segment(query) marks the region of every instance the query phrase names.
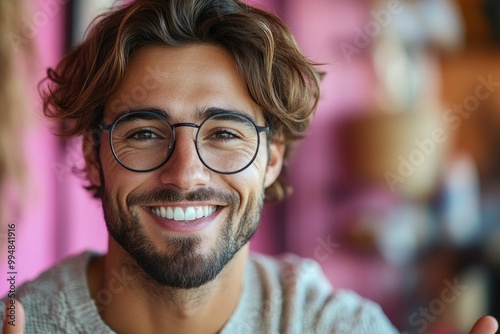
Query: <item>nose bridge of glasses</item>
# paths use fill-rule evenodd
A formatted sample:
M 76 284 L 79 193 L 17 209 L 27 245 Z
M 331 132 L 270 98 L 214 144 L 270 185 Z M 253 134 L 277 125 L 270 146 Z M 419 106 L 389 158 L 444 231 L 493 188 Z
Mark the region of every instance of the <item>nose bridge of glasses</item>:
M 184 156 L 182 159 L 187 163 L 191 164 L 193 160 L 189 159 L 185 160 L 187 156 L 191 157 L 196 156 L 195 160 L 201 164 L 202 160 L 201 162 L 199 159 L 198 147 L 196 143 L 196 138 L 197 132 L 200 127 L 201 126 L 193 123 L 178 123 L 174 124 L 171 124 L 171 128 L 174 135 L 174 148 L 172 146 L 171 155 L 168 160 L 172 160 L 172 156 L 179 155 L 173 159 L 179 159 L 179 157 Z M 179 137 L 178 128 L 187 127 L 196 130 L 191 134 L 187 132 L 183 135 Z M 188 150 L 191 153 L 187 154 Z M 180 138 L 184 136 L 184 139 Z M 190 155 L 192 153 L 195 155 Z M 179 161 L 177 160 L 177 164 Z
M 197 128 L 197 130 L 200 126 L 196 124 L 192 123 L 176 123 L 171 125 L 173 129 L 175 129 L 179 127 L 188 127 Z
M 177 123 L 171 125 L 172 130 L 175 134 L 176 141 L 178 137 L 177 134 L 177 128 L 186 127 L 193 128 L 197 130 L 194 133 L 194 138 L 196 135 L 196 133 L 200 127 L 201 126 L 193 123 Z

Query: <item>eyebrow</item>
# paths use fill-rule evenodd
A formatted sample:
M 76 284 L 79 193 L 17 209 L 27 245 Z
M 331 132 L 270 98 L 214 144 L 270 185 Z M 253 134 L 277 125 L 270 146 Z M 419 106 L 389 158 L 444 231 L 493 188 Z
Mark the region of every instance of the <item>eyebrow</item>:
M 229 109 L 214 107 L 210 107 L 212 108 L 202 109 L 198 109 L 196 112 L 196 117 L 198 121 L 202 121 L 211 116 L 217 115 L 220 114 L 228 114 L 226 113 L 243 116 L 250 118 L 255 124 L 256 122 L 255 118 L 253 115 L 238 109 Z
M 238 109 L 230 108 L 230 109 L 215 107 L 211 107 L 206 109 L 197 108 L 195 112 L 195 122 L 201 122 L 211 116 L 227 113 L 238 115 L 245 116 L 251 119 L 255 123 L 257 122 L 253 115 Z M 151 108 L 141 108 L 125 110 L 116 117 L 116 119 L 123 115 L 128 114 L 133 112 L 137 112 L 146 111 L 155 113 L 164 116 L 170 123 L 172 118 L 170 114 L 167 110 L 160 108 L 153 107 Z

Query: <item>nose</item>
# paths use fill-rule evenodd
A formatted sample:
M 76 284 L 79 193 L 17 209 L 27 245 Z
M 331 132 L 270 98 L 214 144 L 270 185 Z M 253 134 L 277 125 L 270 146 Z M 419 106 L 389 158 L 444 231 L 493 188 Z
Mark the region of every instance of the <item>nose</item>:
M 196 144 L 194 136 L 195 128 L 187 127 L 175 128 L 176 142 L 172 154 L 166 164 L 160 168 L 160 180 L 163 184 L 171 186 L 183 191 L 188 191 L 193 190 L 199 187 L 207 185 L 210 179 L 210 172 L 199 159 L 196 148 Z

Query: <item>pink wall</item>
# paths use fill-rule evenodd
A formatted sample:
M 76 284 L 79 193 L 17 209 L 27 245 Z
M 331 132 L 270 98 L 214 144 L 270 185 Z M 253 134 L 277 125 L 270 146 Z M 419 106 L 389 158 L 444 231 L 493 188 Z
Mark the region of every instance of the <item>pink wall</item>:
M 351 227 L 346 216 L 360 209 L 359 202 L 378 200 L 378 206 L 385 201 L 377 195 L 369 194 L 364 198 L 357 194 L 356 200 L 345 191 L 347 182 L 343 179 L 342 162 L 340 158 L 340 150 L 343 144 L 339 135 L 339 128 L 345 120 L 372 111 L 375 84 L 371 60 L 371 50 L 369 45 L 350 58 L 345 56 L 340 46 L 342 42 L 354 44 L 355 28 L 363 28 L 369 19 L 371 1 L 315 0 L 292 0 L 285 2 L 284 15 L 304 52 L 314 61 L 324 64 L 320 69 L 326 73 L 321 87 L 322 94 L 317 113 L 307 136 L 301 143 L 290 168 L 290 179 L 295 190 L 293 195 L 285 204 L 285 250 L 315 259 L 321 264 L 327 276 L 335 287 L 351 289 L 370 299 L 381 303 L 385 311 L 391 313 L 402 284 L 399 268 L 390 265 L 382 258 L 374 254 L 360 254 L 343 238 L 344 232 Z M 366 283 L 369 276 L 370 284 Z
M 321 97 L 317 112 L 306 138 L 301 142 L 291 166 L 291 181 L 295 190 L 294 194 L 287 204 L 287 244 L 289 249 L 304 255 L 311 255 L 317 244 L 316 238 L 330 234 L 337 227 L 335 223 L 338 210 L 334 206 L 332 198 L 340 177 L 339 144 L 336 129 L 342 120 L 367 111 L 372 101 L 371 96 L 373 85 L 372 71 L 367 49 L 349 61 L 342 54 L 339 45 L 342 41 L 351 41 L 354 35 L 352 27 L 364 25 L 367 2 L 356 2 L 321 0 L 300 1 L 295 0 L 286 3 L 286 18 L 300 45 L 309 58 L 318 63 L 325 64 L 318 67 L 325 75 L 321 88 Z
M 104 250 L 106 237 L 104 232 L 100 209 L 95 202 L 89 200 L 81 186 L 81 182 L 72 175 L 70 168 L 74 161 L 76 149 L 66 148 L 60 140 L 53 136 L 50 130 L 54 125 L 45 120 L 36 87 L 39 80 L 43 78 L 47 67 L 56 65 L 64 51 L 62 31 L 65 31 L 64 10 L 61 6 L 53 7 L 41 6 L 47 2 L 31 0 L 32 8 L 21 17 L 24 31 L 33 38 L 37 51 L 36 55 L 38 70 L 33 75 L 33 80 L 26 84 L 26 91 L 31 100 L 31 124 L 27 126 L 24 144 L 29 175 L 28 190 L 23 196 L 26 201 L 25 208 L 19 216 L 8 222 L 16 224 L 16 257 L 17 285 L 26 280 L 34 278 L 42 271 L 64 256 L 90 247 L 100 250 Z M 7 273 L 6 255 L 0 261 L 0 272 Z M 0 295 L 4 295 L 8 288 L 3 283 L 0 287 Z

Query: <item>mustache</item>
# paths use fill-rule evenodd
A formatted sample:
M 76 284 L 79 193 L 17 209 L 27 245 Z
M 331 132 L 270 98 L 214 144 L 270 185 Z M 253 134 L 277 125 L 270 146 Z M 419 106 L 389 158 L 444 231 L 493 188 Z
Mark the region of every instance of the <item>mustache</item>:
M 235 206 L 239 201 L 239 196 L 234 192 L 223 190 L 219 190 L 212 188 L 203 188 L 190 192 L 181 192 L 171 188 L 157 188 L 145 193 L 130 193 L 126 201 L 128 207 L 140 205 L 146 205 L 151 203 L 166 202 L 170 202 L 174 203 L 184 201 L 214 201 Z

